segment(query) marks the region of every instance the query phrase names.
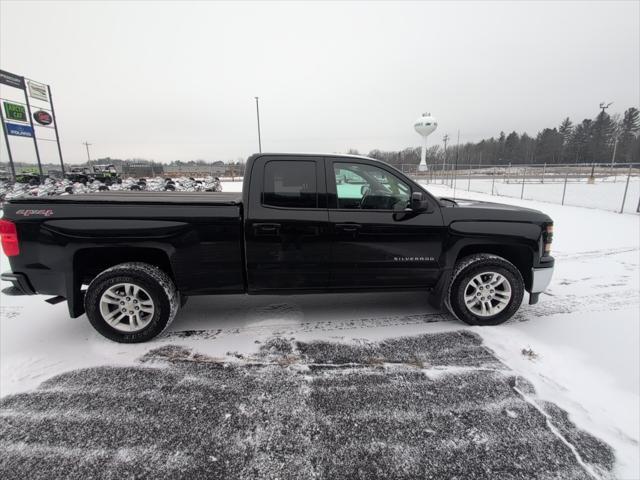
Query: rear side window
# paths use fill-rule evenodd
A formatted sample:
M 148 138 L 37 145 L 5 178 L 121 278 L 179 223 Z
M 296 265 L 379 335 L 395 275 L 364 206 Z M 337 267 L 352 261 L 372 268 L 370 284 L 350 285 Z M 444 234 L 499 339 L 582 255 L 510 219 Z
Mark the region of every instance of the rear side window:
M 263 205 L 292 208 L 317 208 L 316 163 L 312 161 L 297 161 L 270 161 L 265 166 L 263 193 Z

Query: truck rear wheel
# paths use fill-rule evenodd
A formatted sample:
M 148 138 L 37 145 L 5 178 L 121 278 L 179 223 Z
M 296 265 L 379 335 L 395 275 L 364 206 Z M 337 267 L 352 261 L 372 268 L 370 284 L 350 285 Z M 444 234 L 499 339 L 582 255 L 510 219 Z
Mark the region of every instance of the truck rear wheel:
M 117 265 L 102 272 L 90 283 L 85 296 L 85 309 L 90 322 L 99 333 L 111 340 L 122 343 L 137 343 L 147 341 L 162 333 L 169 325 L 174 318 L 179 307 L 180 297 L 170 277 L 157 267 L 144 263 L 132 262 Z
M 520 307 L 524 293 L 524 281 L 519 271 L 513 264 L 501 257 L 490 254 L 476 254 L 461 259 L 457 264 L 452 277 L 446 301 L 447 306 L 453 315 L 464 322 L 471 325 L 497 325 L 503 323 L 512 317 Z

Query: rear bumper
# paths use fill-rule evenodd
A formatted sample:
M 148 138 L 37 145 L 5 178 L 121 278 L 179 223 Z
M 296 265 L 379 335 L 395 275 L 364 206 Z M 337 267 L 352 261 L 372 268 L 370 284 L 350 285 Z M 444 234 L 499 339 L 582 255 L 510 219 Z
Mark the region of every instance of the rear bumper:
M 27 295 L 35 295 L 36 293 L 29 281 L 26 275 L 21 273 L 5 272 L 0 275 L 0 280 L 5 281 L 11 282 L 15 288 L 17 288 L 22 294 Z

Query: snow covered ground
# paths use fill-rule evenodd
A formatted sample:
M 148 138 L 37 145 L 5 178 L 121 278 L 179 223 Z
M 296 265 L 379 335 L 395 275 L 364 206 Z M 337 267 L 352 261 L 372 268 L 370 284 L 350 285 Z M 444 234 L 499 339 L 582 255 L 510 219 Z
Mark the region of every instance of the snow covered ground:
M 627 188 L 627 173 L 604 179 L 598 178 L 597 182 L 590 184 L 584 179 L 568 181 L 565 192 L 563 179 L 546 180 L 544 184 L 538 181 L 528 180 L 523 187 L 522 182 L 515 178 L 506 183 L 501 177 L 493 181 L 489 178 L 473 178 L 469 179 L 463 174 L 456 179 L 456 194 L 463 196 L 467 191 L 492 194 L 492 188 L 494 195 L 519 199 L 521 198 L 548 203 L 562 204 L 564 192 L 564 205 L 577 206 L 619 212 L 622 208 L 625 189 L 627 194 L 624 204 L 624 213 L 636 213 L 640 200 L 640 177 L 631 175 Z
M 480 335 L 484 342 L 506 366 L 533 384 L 540 399 L 550 401 L 567 411 L 575 425 L 610 444 L 616 452 L 616 478 L 640 479 L 640 217 L 633 214 L 618 214 L 606 211 L 503 198 L 458 190 L 456 196 L 516 204 L 546 211 L 555 221 L 554 246 L 556 272 L 550 288 L 535 306 L 524 305 L 515 319 L 503 326 L 478 328 L 461 324 L 445 313 L 432 311 L 425 295 L 416 293 L 286 296 L 228 296 L 191 298 L 166 336 L 146 345 L 121 345 L 107 341 L 92 330 L 85 317 L 69 320 L 65 303 L 50 307 L 41 297 L 8 297 L 0 294 L 0 393 L 4 396 L 32 389 L 55 375 L 79 368 L 134 365 L 152 349 L 175 345 L 231 362 L 242 362 L 242 358 L 257 354 L 261 345 L 274 336 L 303 342 L 324 341 L 361 345 L 390 338 L 466 330 Z M 451 196 L 453 192 L 440 186 L 428 186 L 435 195 Z M 224 191 L 241 190 L 241 182 L 224 183 Z M 8 269 L 7 259 L 2 255 L 0 262 L 3 271 Z

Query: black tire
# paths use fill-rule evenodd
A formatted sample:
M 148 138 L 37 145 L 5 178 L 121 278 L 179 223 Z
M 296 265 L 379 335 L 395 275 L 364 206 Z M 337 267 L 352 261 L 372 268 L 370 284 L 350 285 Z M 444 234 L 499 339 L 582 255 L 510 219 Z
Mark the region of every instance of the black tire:
M 87 289 L 84 302 L 87 316 L 91 324 L 100 334 L 109 339 L 121 343 L 138 343 L 147 341 L 161 334 L 172 322 L 179 308 L 180 296 L 171 279 L 166 273 L 153 265 L 137 262 L 130 262 L 117 265 L 104 271 L 94 278 Z M 100 309 L 100 301 L 106 290 L 120 283 L 126 283 L 133 284 L 145 290 L 154 304 L 154 312 L 150 321 L 143 329 L 133 332 L 127 332 L 119 330 L 109 325 L 102 315 Z
M 99 186 L 98 190 L 101 191 L 109 191 L 109 186 L 105 185 L 100 185 L 102 186 Z
M 452 314 L 460 320 L 470 325 L 496 325 L 506 322 L 515 314 L 521 305 L 524 294 L 524 282 L 521 274 L 515 266 L 504 258 L 491 254 L 475 254 L 459 260 L 454 270 L 445 303 Z M 470 281 L 476 276 L 487 272 L 494 272 L 504 277 L 511 287 L 511 296 L 506 306 L 500 306 L 500 312 L 490 316 L 477 315 L 464 303 L 465 292 Z

